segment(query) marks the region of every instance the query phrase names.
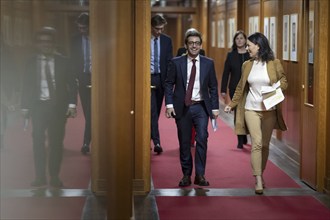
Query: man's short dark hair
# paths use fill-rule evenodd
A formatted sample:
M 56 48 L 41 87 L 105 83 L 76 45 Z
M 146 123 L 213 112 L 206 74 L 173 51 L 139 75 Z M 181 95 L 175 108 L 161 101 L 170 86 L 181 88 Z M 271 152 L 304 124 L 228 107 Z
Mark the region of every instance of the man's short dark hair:
M 81 13 L 78 17 L 76 21 L 77 24 L 89 26 L 89 17 L 88 13 Z
M 166 25 L 167 23 L 166 19 L 162 16 L 158 14 L 154 15 L 151 19 L 151 26 L 154 27 L 162 25 Z
M 189 28 L 185 34 L 185 43 L 187 46 L 188 40 L 188 38 L 192 36 L 194 36 L 199 37 L 201 45 L 202 43 L 202 36 L 200 32 L 193 28 L 190 29 Z

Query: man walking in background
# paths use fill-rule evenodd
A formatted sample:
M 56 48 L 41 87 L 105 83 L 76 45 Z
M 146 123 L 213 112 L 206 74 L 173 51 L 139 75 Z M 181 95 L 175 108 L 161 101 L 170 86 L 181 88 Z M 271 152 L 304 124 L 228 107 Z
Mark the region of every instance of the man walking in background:
M 161 109 L 163 103 L 164 91 L 164 83 L 166 78 L 167 70 L 167 66 L 169 62 L 173 57 L 172 52 L 173 48 L 172 41 L 170 37 L 162 33 L 167 22 L 164 17 L 160 15 L 156 15 L 152 17 L 151 22 L 151 64 L 150 68 L 151 74 L 151 138 L 153 141 L 154 147 L 154 151 L 158 154 L 163 152 L 160 142 L 160 138 L 158 122 Z
M 71 66 L 72 64 L 74 74 L 76 74 L 79 84 L 79 93 L 80 99 L 82 106 L 85 119 L 85 125 L 83 143 L 81 150 L 82 154 L 86 154 L 90 151 L 91 135 L 91 74 L 92 70 L 91 65 L 91 44 L 89 34 L 89 16 L 86 12 L 79 15 L 76 21 L 80 34 L 73 37 L 71 44 Z

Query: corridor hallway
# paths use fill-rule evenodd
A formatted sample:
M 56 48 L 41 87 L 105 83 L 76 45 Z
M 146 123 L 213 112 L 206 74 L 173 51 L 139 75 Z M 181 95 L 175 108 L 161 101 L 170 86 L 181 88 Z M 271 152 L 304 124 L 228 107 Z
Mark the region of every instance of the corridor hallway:
M 317 192 L 311 189 L 299 180 L 299 167 L 288 156 L 283 154 L 280 149 L 280 142 L 273 140 L 271 145 L 270 160 L 265 174 L 266 188 L 263 195 L 259 196 L 254 194 L 254 185 L 249 160 L 250 145 L 246 145 L 244 150 L 236 150 L 236 137 L 231 128 L 233 115 L 221 112 L 221 116 L 218 120 L 219 129 L 215 132 L 209 129 L 209 144 L 206 177 L 210 182 L 210 186 L 201 188 L 192 185 L 183 189 L 177 186 L 181 176 L 175 122 L 166 118 L 162 113 L 160 117 L 160 126 L 161 138 L 164 149 L 163 155 L 156 155 L 152 152 L 151 162 L 152 174 L 152 190 L 147 196 L 135 195 L 134 200 L 135 207 L 134 214 L 136 220 L 199 219 L 292 219 L 329 219 L 330 213 L 330 201 L 329 196 Z M 65 186 L 61 189 L 56 189 L 48 187 L 36 189 L 29 186 L 30 182 L 33 177 L 33 164 L 30 127 L 25 132 L 22 127 L 22 121 L 19 114 L 13 113 L 7 133 L 8 134 L 5 148 L 1 150 L 1 204 L 0 208 L 1 220 L 13 219 L 72 220 L 80 219 L 87 220 L 106 220 L 106 198 L 95 196 L 90 190 L 90 156 L 81 155 L 80 148 L 83 118 L 80 110 L 77 118 L 68 120 L 64 154 L 61 176 Z

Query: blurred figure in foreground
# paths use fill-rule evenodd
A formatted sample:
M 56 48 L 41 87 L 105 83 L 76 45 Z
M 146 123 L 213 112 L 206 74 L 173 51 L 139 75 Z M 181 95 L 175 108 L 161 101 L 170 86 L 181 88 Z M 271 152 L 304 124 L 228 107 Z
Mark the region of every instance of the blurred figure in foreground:
M 65 132 L 65 128 L 67 117 L 76 117 L 77 86 L 74 74 L 67 71 L 67 60 L 55 51 L 55 42 L 56 30 L 50 27 L 45 27 L 36 33 L 36 45 L 37 51 L 28 61 L 27 67 L 23 79 L 23 85 L 21 105 L 23 116 L 27 119 L 31 117 L 32 123 L 32 130 L 33 146 L 35 169 L 35 179 L 30 185 L 34 187 L 40 187 L 47 184 L 47 173 L 46 168 L 48 163 L 48 173 L 50 176 L 50 185 L 53 187 L 62 187 L 63 184 L 59 177 L 63 151 L 63 143 Z M 48 151 L 45 147 L 47 137 Z
M 0 110 L 0 149 L 4 148 L 5 142 L 5 133 L 8 123 L 8 116 L 10 112 L 16 110 L 17 100 L 17 89 L 19 84 L 19 80 L 17 76 L 17 72 L 15 70 L 13 60 L 14 60 L 10 52 L 9 46 L 3 42 L 4 41 L 1 34 L 0 37 L 0 57 L 1 61 L 0 66 L 0 81 L 1 85 L 0 86 L 1 92 L 0 105 L 1 103 Z

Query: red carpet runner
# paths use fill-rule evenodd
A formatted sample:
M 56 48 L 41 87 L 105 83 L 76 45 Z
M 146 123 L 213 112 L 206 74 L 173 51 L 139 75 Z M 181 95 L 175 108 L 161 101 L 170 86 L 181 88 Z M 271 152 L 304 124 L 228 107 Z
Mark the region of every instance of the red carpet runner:
M 161 220 L 180 219 L 194 220 L 211 219 L 301 219 L 330 219 L 330 211 L 322 204 L 311 196 L 264 196 L 156 196 L 157 203 L 159 214 Z M 254 179 L 251 172 L 250 157 L 250 145 L 245 145 L 243 151 L 236 148 L 237 140 L 236 136 L 231 128 L 218 118 L 218 129 L 215 133 L 209 125 L 209 136 L 206 174 L 206 178 L 210 183 L 210 187 L 204 187 L 205 190 L 210 189 L 227 189 L 232 188 L 253 190 L 254 184 Z M 152 168 L 152 177 L 155 189 L 179 189 L 178 184 L 182 176 L 179 158 L 178 142 L 177 138 L 175 121 L 172 119 L 167 119 L 166 119 L 163 113 L 160 117 L 160 127 L 161 141 L 164 151 L 162 155 L 156 155 L 152 152 L 151 166 Z M 267 188 L 288 188 L 299 189 L 300 187 L 296 182 L 269 160 L 264 176 Z M 198 186 L 192 185 L 184 189 L 193 189 Z M 194 148 L 192 148 L 192 153 L 194 156 Z M 192 178 L 196 175 L 193 173 Z
M 237 139 L 232 129 L 218 118 L 218 130 L 214 133 L 209 122 L 209 135 L 208 150 L 205 176 L 210 183 L 209 188 L 251 188 L 254 184 L 250 163 L 250 145 L 245 145 L 244 150 L 236 149 Z M 176 127 L 174 119 L 166 119 L 164 115 L 160 116 L 160 130 L 162 145 L 165 152 L 161 155 L 157 155 L 153 154 L 151 163 L 153 180 L 155 188 L 179 188 L 178 183 L 182 176 L 179 158 L 178 142 L 176 132 Z M 300 187 L 291 178 L 269 161 L 264 176 L 267 187 L 274 188 L 289 188 Z M 192 148 L 192 153 L 194 157 L 194 148 Z

